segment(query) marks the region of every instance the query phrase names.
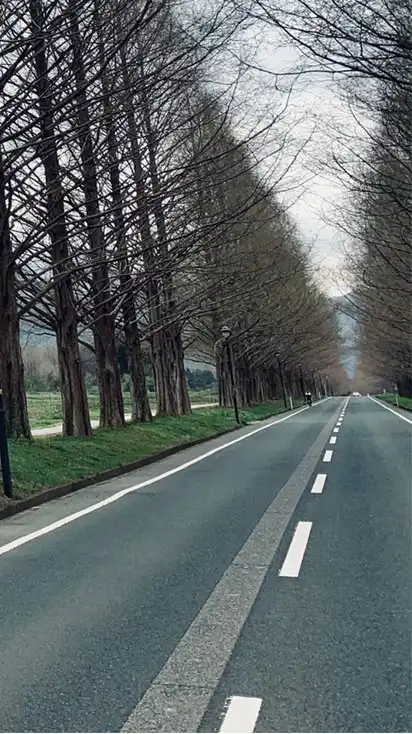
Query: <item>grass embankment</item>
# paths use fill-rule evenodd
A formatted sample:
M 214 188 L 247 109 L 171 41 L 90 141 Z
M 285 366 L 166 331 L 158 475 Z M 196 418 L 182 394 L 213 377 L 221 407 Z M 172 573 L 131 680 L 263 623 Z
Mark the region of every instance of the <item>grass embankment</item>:
M 232 409 L 206 408 L 195 410 L 191 416 L 159 418 L 148 424 L 129 425 L 120 429 L 97 429 L 91 438 L 66 438 L 55 436 L 28 442 L 21 440 L 9 440 L 9 449 L 13 480 L 14 499 L 22 499 L 44 489 L 94 475 L 108 469 L 113 469 L 149 456 L 167 448 L 198 439 L 212 436 L 220 432 L 227 431 L 236 426 Z M 244 425 L 252 421 L 263 419 L 284 411 L 283 401 L 273 401 L 240 412 L 241 420 Z
M 54 392 L 27 392 L 28 411 L 31 428 L 43 428 L 55 425 L 62 421 L 62 406 L 60 393 Z M 217 398 L 216 393 L 211 390 L 199 390 L 197 391 L 190 391 L 190 397 L 192 404 L 201 403 L 216 402 Z M 88 399 L 90 415 L 91 420 L 99 420 L 99 394 L 95 391 L 88 391 Z M 131 407 L 130 394 L 125 392 L 123 396 L 124 402 L 124 409 L 126 414 L 131 413 Z M 153 409 L 156 401 L 154 393 L 148 393 L 150 403 Z
M 398 402 L 400 407 L 407 410 L 412 411 L 412 398 L 398 396 Z M 378 398 L 392 404 L 396 406 L 397 405 L 396 400 L 396 395 L 393 393 L 386 393 L 384 394 L 377 395 Z

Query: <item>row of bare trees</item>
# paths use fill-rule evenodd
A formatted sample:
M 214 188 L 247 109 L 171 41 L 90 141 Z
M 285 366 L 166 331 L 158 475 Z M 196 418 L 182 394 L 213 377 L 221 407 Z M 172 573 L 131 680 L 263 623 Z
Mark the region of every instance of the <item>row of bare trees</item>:
M 362 313 L 360 333 L 360 347 L 363 365 L 368 365 L 371 375 L 396 384 L 400 394 L 406 397 L 412 397 L 412 165 L 411 161 L 412 125 L 412 83 L 408 89 L 390 88 L 386 90 L 382 102 L 380 123 L 369 158 L 369 169 L 362 177 L 362 194 L 358 200 L 362 225 L 359 235 L 363 244 L 362 277 L 359 281 L 359 302 Z
M 347 256 L 353 290 L 348 298 L 351 314 L 356 313 L 359 326 L 359 377 L 370 390 L 396 383 L 401 395 L 412 397 L 412 65 L 412 0 L 354 0 L 294 0 L 281 4 L 273 0 L 254 0 L 246 4 L 233 0 L 256 21 L 274 29 L 302 52 L 301 73 L 332 78 L 346 104 L 348 114 L 356 124 L 354 135 L 338 132 L 333 143 L 335 171 L 347 188 L 349 194 L 339 211 L 338 222 L 350 244 Z
M 253 133 L 246 141 L 233 131 L 232 110 L 236 81 L 219 86 L 208 80 L 207 71 L 235 35 L 243 16 L 238 10 L 214 2 L 198 13 L 173 0 L 6 0 L 1 11 L 0 84 L 0 386 L 6 394 L 8 434 L 30 438 L 19 331 L 21 318 L 55 333 L 63 407 L 63 427 L 65 435 L 90 435 L 91 427 L 80 349 L 85 343 L 94 353 L 100 396 L 100 425 L 107 427 L 123 426 L 125 419 L 116 345 L 126 346 L 131 383 L 132 420 L 151 421 L 144 369 L 144 354 L 150 349 L 159 415 L 187 414 L 191 408 L 184 370 L 185 353 L 213 360 L 222 322 L 229 322 L 234 334 L 235 372 L 243 405 L 279 394 L 275 353 L 280 352 L 290 381 L 302 362 L 306 374 L 321 373 L 342 381 L 337 328 L 333 312 L 314 284 L 308 260 L 289 217 L 263 175 Z M 222 401 L 229 401 L 227 390 L 222 389 Z

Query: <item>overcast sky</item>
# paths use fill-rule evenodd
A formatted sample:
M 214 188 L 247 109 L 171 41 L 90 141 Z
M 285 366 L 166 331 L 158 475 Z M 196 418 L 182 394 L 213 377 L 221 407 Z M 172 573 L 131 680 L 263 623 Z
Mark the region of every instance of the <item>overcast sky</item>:
M 297 50 L 281 42 L 274 30 L 250 31 L 249 37 L 237 50 L 251 65 L 261 68 L 246 71 L 235 93 L 238 104 L 235 114 L 238 130 L 254 132 L 256 125 L 264 126 L 273 115 L 280 117 L 268 134 L 253 143 L 272 181 L 279 180 L 278 187 L 282 201 L 286 202 L 305 242 L 313 245 L 312 257 L 317 267 L 317 276 L 322 289 L 330 295 L 340 295 L 348 290 L 348 277 L 345 273 L 345 252 L 351 245 L 350 237 L 343 235 L 339 225 L 348 194 L 333 169 L 331 156 L 341 148 L 339 141 L 347 133 L 356 136 L 358 128 L 346 104 L 330 76 L 317 74 L 295 74 L 303 63 Z M 216 75 L 224 84 L 230 73 L 226 77 L 219 63 Z M 290 168 L 290 162 L 305 142 L 304 149 Z M 250 57 L 251 51 L 254 47 L 259 49 Z M 281 152 L 275 151 L 281 140 Z
M 286 185 L 290 179 L 297 188 L 283 194 L 286 201 L 291 202 L 291 212 L 306 243 L 313 243 L 313 258 L 317 265 L 317 273 L 321 287 L 330 295 L 339 295 L 346 290 L 346 277 L 344 272 L 345 250 L 350 247 L 350 240 L 339 227 L 347 193 L 332 167 L 332 152 L 339 153 L 339 138 L 343 131 L 353 132 L 354 124 L 353 119 L 334 82 L 329 76 L 316 74 L 305 74 L 295 81 L 289 97 L 288 109 L 285 115 L 285 125 L 296 120 L 295 138 L 297 145 L 306 140 L 309 130 L 313 135 L 285 180 Z M 270 33 L 264 51 L 261 55 L 261 66 L 275 73 L 294 70 L 300 62 L 296 49 L 285 46 L 276 47 L 275 34 Z M 290 77 L 282 77 L 277 84 L 287 88 Z M 266 74 L 260 73 L 262 81 Z

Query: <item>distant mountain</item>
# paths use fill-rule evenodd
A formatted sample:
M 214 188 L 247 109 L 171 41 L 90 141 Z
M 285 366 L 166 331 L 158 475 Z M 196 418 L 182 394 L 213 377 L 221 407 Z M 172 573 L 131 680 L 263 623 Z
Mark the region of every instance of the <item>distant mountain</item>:
M 349 377 L 353 378 L 355 374 L 358 357 L 357 341 L 358 327 L 357 321 L 355 317 L 356 307 L 354 304 L 355 299 L 350 293 L 349 296 L 332 297 L 331 300 L 334 310 L 336 311 L 341 332 L 344 343 L 344 351 L 342 363 Z M 33 347 L 55 345 L 55 340 L 54 334 L 41 327 L 35 327 L 28 323 L 22 320 L 20 325 L 21 335 L 21 342 L 23 347 Z M 187 358 L 184 365 L 191 370 L 210 370 L 215 374 L 215 365 Z
M 55 337 L 53 333 L 41 327 L 35 327 L 28 323 L 22 320 L 20 324 L 20 340 L 23 348 L 32 347 L 46 347 L 55 345 Z M 192 370 L 210 370 L 215 375 L 215 364 L 188 358 L 185 361 L 185 367 Z M 83 333 L 83 339 L 85 338 Z

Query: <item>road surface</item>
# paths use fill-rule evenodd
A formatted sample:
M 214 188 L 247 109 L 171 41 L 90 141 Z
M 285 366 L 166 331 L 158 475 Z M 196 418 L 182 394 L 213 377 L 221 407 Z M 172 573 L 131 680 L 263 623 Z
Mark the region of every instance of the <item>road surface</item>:
M 32 429 L 32 435 L 34 438 L 39 437 L 45 437 L 49 436 L 58 435 L 62 433 L 62 422 L 57 423 L 43 428 L 36 428 Z M 214 407 L 218 405 L 218 403 L 212 403 L 208 402 L 210 403 L 192 404 L 192 410 L 209 407 Z M 99 420 L 91 420 L 91 425 L 92 429 L 99 427 Z M 130 422 L 133 416 L 129 413 L 125 415 L 125 421 Z M 151 406 L 152 415 L 154 416 L 156 413 L 156 408 Z
M 411 649 L 411 478 L 412 418 L 365 398 L 331 398 L 314 406 L 249 427 L 135 472 L 6 520 L 0 524 L 0 573 L 2 634 L 0 640 L 1 732 L 253 732 L 403 732 L 412 730 Z

